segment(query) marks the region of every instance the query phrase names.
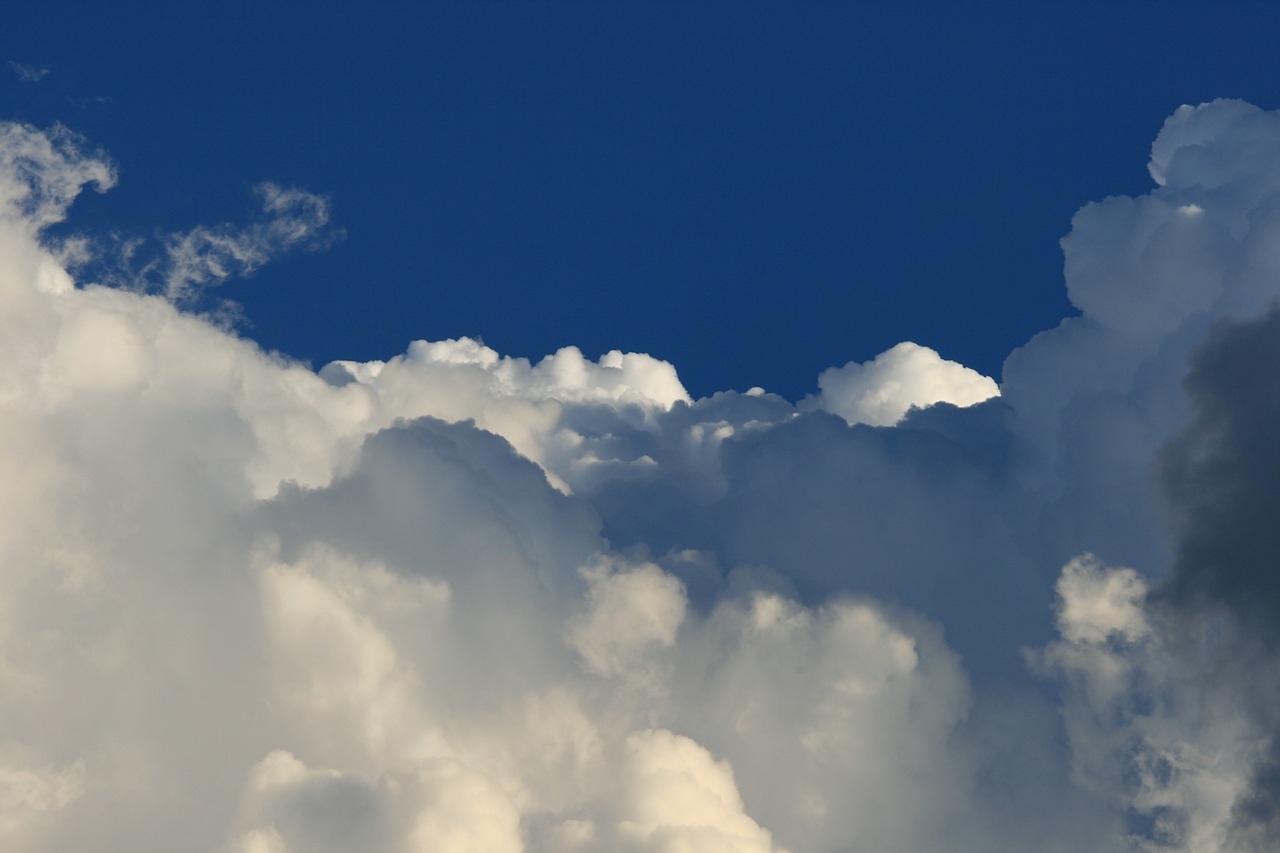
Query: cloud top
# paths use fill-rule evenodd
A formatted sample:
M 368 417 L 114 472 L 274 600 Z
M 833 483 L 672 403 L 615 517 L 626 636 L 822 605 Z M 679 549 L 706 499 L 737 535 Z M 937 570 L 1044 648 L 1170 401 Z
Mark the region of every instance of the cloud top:
M 833 367 L 822 372 L 817 379 L 821 392 L 814 401 L 816 407 L 839 415 L 851 424 L 862 423 L 874 426 L 891 426 L 897 423 L 913 408 L 922 408 L 941 402 L 966 407 L 1000 395 L 995 381 L 954 361 L 944 360 L 935 350 L 910 342 L 902 342 L 865 363 L 851 362 L 839 368 Z

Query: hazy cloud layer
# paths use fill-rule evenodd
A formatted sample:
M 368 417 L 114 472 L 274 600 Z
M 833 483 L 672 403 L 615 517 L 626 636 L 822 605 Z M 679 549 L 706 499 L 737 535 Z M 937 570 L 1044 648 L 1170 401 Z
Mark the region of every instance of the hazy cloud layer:
M 329 211 L 320 196 L 263 184 L 261 220 L 174 234 L 143 288 L 76 284 L 66 268 L 104 263 L 91 240 L 40 243 L 83 187 L 109 188 L 114 170 L 65 131 L 0 124 L 0 848 L 55 853 L 92 849 L 256 853 L 347 851 L 746 853 L 817 851 L 1247 851 L 1272 849 L 1279 827 L 1272 525 L 1280 319 L 1269 311 L 1280 289 L 1280 116 L 1230 101 L 1176 111 L 1153 144 L 1150 194 L 1086 204 L 1064 242 L 1067 293 L 1082 312 L 1012 353 L 1000 385 L 913 343 L 821 374 L 818 393 L 798 404 L 756 390 L 690 400 L 673 366 L 643 354 L 610 352 L 593 361 L 571 346 L 532 364 L 467 339 L 415 343 L 383 362 L 335 362 L 314 373 L 181 310 L 198 288 L 251 270 L 282 250 L 323 240 Z

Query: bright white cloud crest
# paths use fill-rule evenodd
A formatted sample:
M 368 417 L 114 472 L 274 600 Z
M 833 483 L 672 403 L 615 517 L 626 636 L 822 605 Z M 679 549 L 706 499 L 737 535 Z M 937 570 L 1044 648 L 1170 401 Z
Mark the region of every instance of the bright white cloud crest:
M 955 362 L 942 359 L 934 350 L 909 342 L 903 342 L 863 364 L 851 362 L 840 368 L 829 368 L 818 376 L 821 393 L 816 400 L 817 406 L 842 416 L 851 424 L 863 423 L 875 426 L 891 426 L 898 423 L 912 407 L 925 407 L 941 402 L 962 406 L 969 406 L 999 395 L 999 389 L 993 380 Z
M 612 853 L 1246 850 L 1267 832 L 1257 769 L 1271 732 L 1214 670 L 1212 625 L 1152 605 L 1172 556 L 1150 489 L 1152 466 L 1186 419 L 1182 377 L 1214 319 L 1259 316 L 1279 294 L 1280 118 L 1233 101 L 1179 109 L 1152 147 L 1153 192 L 1086 205 L 1065 242 L 1068 291 L 1082 313 L 1012 354 L 1001 386 L 914 343 L 821 374 L 820 394 L 799 406 L 758 391 L 691 400 L 671 365 L 643 354 L 611 352 L 592 362 L 570 346 L 536 363 L 502 356 L 473 339 L 416 343 L 386 362 L 333 362 L 317 374 L 177 308 L 194 286 L 248 271 L 289 246 L 310 244 L 329 219 L 321 197 L 264 184 L 264 219 L 245 228 L 195 229 L 170 241 L 160 288 L 76 286 L 63 261 L 92 264 L 92 243 L 39 243 L 84 186 L 110 187 L 114 171 L 64 131 L 0 126 L 0 688 L 0 848 L 29 851 Z

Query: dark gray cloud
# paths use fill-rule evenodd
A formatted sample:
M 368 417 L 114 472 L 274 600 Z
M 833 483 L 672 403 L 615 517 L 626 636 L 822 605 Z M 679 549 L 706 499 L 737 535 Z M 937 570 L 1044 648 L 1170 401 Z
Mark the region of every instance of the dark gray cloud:
M 1173 513 L 1177 540 L 1173 573 L 1163 592 L 1178 607 L 1220 605 L 1254 634 L 1273 644 L 1280 640 L 1280 488 L 1280 332 L 1280 312 L 1272 311 L 1257 320 L 1216 326 L 1193 361 L 1185 383 L 1191 407 L 1189 426 L 1171 443 L 1162 456 L 1162 477 Z
M 1273 310 L 1252 321 L 1217 324 L 1193 359 L 1185 384 L 1190 404 L 1190 422 L 1163 452 L 1160 461 L 1175 537 L 1175 559 L 1170 577 L 1153 591 L 1152 603 L 1175 633 L 1189 632 L 1192 647 L 1185 652 L 1212 662 L 1212 671 L 1198 675 L 1205 688 L 1231 697 L 1249 714 L 1263 743 L 1246 787 L 1234 801 L 1229 839 L 1233 850 L 1274 850 L 1280 840 L 1280 632 L 1280 434 L 1280 311 Z M 1190 672 L 1205 667 L 1202 660 L 1188 662 Z

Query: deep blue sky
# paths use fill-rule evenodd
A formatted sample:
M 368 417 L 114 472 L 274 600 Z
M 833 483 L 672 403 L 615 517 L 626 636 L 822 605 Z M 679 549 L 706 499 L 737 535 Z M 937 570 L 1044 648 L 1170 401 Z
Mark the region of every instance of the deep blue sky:
M 572 343 L 592 357 L 614 347 L 672 359 L 694 395 L 759 384 L 795 399 L 813 389 L 817 372 L 910 339 L 995 376 L 1009 350 L 1066 315 L 1058 242 L 1080 204 L 1109 194 L 1145 192 L 1148 147 L 1165 116 L 1180 104 L 1233 95 L 1272 109 L 1280 104 L 1280 4 L 516 3 L 275 4 L 264 10 L 237 3 L 76 4 L 35 2 L 0 12 L 0 61 L 50 69 L 37 84 L 0 67 L 0 118 L 65 123 L 111 153 L 122 174 L 117 189 L 76 205 L 75 227 L 140 235 L 248 217 L 253 183 L 270 178 L 329 195 L 347 238 L 322 255 L 292 254 L 221 290 L 245 306 L 251 338 L 319 365 L 331 359 L 388 357 L 416 338 L 478 336 L 503 353 L 536 357 Z

